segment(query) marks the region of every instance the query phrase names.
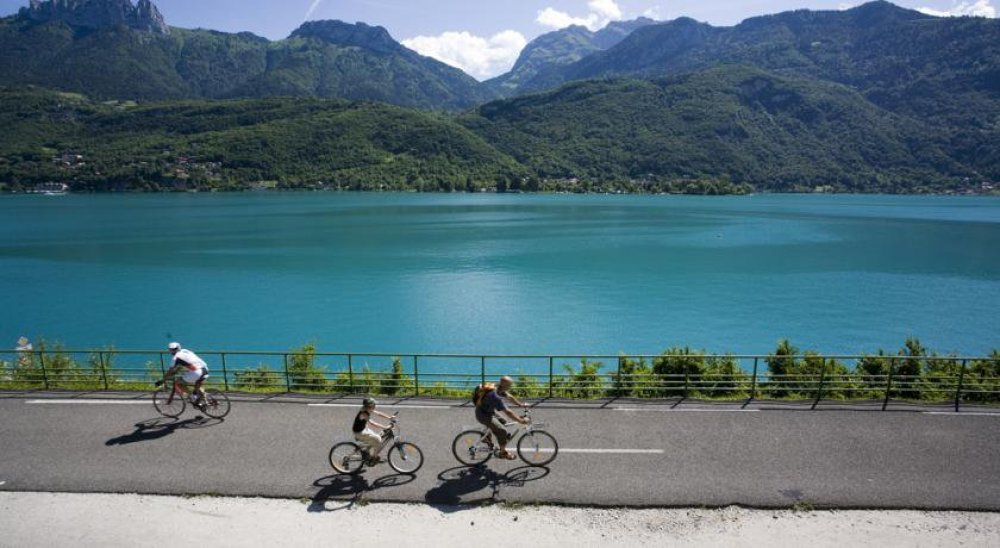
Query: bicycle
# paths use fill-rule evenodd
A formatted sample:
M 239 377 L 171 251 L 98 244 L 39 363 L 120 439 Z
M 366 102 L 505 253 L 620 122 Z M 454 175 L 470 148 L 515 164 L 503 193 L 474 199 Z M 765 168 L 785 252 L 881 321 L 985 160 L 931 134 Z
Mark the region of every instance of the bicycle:
M 516 444 L 517 454 L 528 466 L 544 466 L 552 462 L 558 454 L 558 444 L 553 435 L 541 429 L 545 424 L 531 422 L 530 412 L 526 409 L 521 417 L 529 420 Z M 494 456 L 499 456 L 499 449 L 489 428 L 482 427 L 463 431 L 456 436 L 452 446 L 453 454 L 460 463 L 469 466 L 477 466 L 485 463 Z M 511 422 L 504 425 L 508 429 L 520 430 L 519 423 Z M 516 430 L 510 438 L 512 442 L 517 435 Z
M 422 466 L 424 458 L 422 451 L 415 443 L 404 441 L 398 431 L 398 412 L 390 419 L 390 427 L 383 431 L 379 452 L 391 445 L 388 451 L 388 462 L 391 468 L 401 474 L 415 474 Z M 334 444 L 329 453 L 329 462 L 333 469 L 342 474 L 354 475 L 360 473 L 364 466 L 373 467 L 382 461 L 374 459 L 366 448 L 353 441 L 345 441 Z
M 157 390 L 153 392 L 153 405 L 161 415 L 171 418 L 177 418 L 184 412 L 188 399 L 187 395 L 177 382 L 166 384 L 161 380 L 156 382 Z M 228 415 L 230 411 L 230 403 L 228 397 L 221 390 L 205 388 L 203 397 L 197 402 L 191 402 L 195 407 L 210 418 L 221 419 Z

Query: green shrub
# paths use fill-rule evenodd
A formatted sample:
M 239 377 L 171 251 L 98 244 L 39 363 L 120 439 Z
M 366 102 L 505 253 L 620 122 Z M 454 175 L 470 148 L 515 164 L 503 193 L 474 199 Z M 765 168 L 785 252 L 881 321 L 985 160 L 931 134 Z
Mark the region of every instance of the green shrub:
M 658 380 L 651 367 L 644 358 L 635 359 L 625 356 L 619 356 L 619 370 L 614 379 L 611 395 L 617 397 L 628 397 L 649 398 L 656 397 L 658 390 Z
M 294 349 L 289 357 L 288 368 L 289 388 L 293 391 L 322 391 L 327 385 L 326 372 L 315 364 L 316 349 L 314 344 L 310 343 L 298 349 Z
M 737 360 L 729 354 L 724 356 L 711 356 L 707 358 L 703 376 L 699 381 L 696 393 L 700 396 L 705 396 L 715 398 L 731 399 L 748 397 L 751 385 L 751 376 L 744 371 Z
M 993 350 L 987 359 L 973 361 L 969 367 L 964 380 L 963 393 L 964 399 L 977 402 L 995 402 L 1000 401 L 1000 350 Z
M 280 373 L 271 369 L 268 365 L 261 363 L 255 368 L 238 371 L 233 374 L 233 387 L 239 390 L 252 391 L 284 389 L 284 381 Z
M 564 364 L 563 367 L 567 374 L 554 381 L 554 392 L 561 397 L 588 399 L 599 398 L 605 396 L 604 380 L 600 374 L 600 370 L 603 366 L 603 362 L 597 362 L 581 359 L 579 371 L 569 364 Z
M 653 372 L 658 377 L 660 389 L 656 392 L 659 397 L 680 396 L 689 396 L 693 393 L 691 379 L 701 377 L 706 371 L 707 363 L 705 352 L 692 350 L 688 347 L 671 347 L 653 360 Z

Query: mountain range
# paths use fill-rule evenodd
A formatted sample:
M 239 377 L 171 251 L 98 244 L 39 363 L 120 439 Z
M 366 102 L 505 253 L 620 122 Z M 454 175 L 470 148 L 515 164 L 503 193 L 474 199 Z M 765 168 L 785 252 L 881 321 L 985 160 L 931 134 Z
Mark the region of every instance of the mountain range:
M 561 181 L 616 182 L 633 186 L 699 180 L 777 190 L 801 190 L 820 186 L 853 191 L 905 191 L 954 189 L 1000 178 L 1000 20 L 932 17 L 879 0 L 844 11 L 799 10 L 747 20 L 733 27 L 716 27 L 685 18 L 660 23 L 647 19 L 615 23 L 597 32 L 576 26 L 540 36 L 528 44 L 510 72 L 486 82 L 402 46 L 382 27 L 331 21 L 306 22 L 285 40 L 270 41 L 249 33 L 234 34 L 169 27 L 150 0 L 34 0 L 17 15 L 0 19 L 0 87 L 4 87 L 5 117 L 13 129 L 0 142 L 0 181 L 36 181 L 66 175 L 89 188 L 99 188 L 110 170 L 152 188 L 169 182 L 176 158 L 207 157 L 220 166 L 211 181 L 279 180 L 296 187 L 318 179 L 363 181 L 365 189 L 385 175 L 395 188 L 479 188 L 483 177 L 495 176 L 506 186 L 538 188 Z M 347 168 L 308 156 L 326 168 L 308 169 L 291 165 L 304 156 L 285 152 L 304 141 L 291 130 L 322 132 L 323 120 L 370 117 L 365 125 L 383 123 L 423 144 L 408 152 L 374 134 L 351 132 L 359 146 L 343 148 L 331 134 L 310 142 L 315 147 L 334 146 Z M 90 153 L 104 168 L 53 171 L 51 153 Z M 221 136 L 257 137 L 252 165 Z M 295 116 L 283 122 L 251 115 L 254 106 Z M 124 148 L 140 160 L 116 171 L 111 164 Z M 96 135 L 121 145 L 116 151 L 87 142 Z M 153 127 L 159 112 L 176 121 L 165 130 Z M 396 108 L 353 105 L 338 100 L 390 103 Z M 148 147 L 126 145 L 122 138 L 139 135 Z M 461 159 L 458 150 L 477 151 L 472 158 Z M 202 122 L 182 112 L 221 120 Z M 205 131 L 186 130 L 181 120 Z
M 622 41 L 638 28 L 654 24 L 654 20 L 644 17 L 632 21 L 612 22 L 602 29 L 594 32 L 583 26 L 573 25 L 563 29 L 544 34 L 533 40 L 524 48 L 510 71 L 486 82 L 498 95 L 507 96 L 515 94 L 524 86 L 540 75 L 555 71 L 565 66 L 570 65 L 592 54 L 609 49 Z
M 464 109 L 494 97 L 485 87 L 460 70 L 403 47 L 382 27 L 331 21 L 306 22 L 286 39 L 273 42 L 246 32 L 235 34 L 168 27 L 149 0 L 133 6 L 130 0 L 37 0 L 14 16 L 0 19 L 0 86 L 34 85 L 87 94 L 93 98 L 147 100 L 284 96 L 306 96 L 378 101 L 423 109 Z

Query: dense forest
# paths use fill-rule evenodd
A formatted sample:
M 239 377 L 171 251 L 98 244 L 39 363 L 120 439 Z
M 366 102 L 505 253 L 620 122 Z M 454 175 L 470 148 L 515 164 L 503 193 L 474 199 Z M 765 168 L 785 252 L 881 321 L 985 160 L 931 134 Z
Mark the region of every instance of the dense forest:
M 755 68 L 723 67 L 657 81 L 624 80 L 577 83 L 551 93 L 490 103 L 458 117 L 369 102 L 299 98 L 152 102 L 93 101 L 80 95 L 30 88 L 0 89 L 0 185 L 7 191 L 25 191 L 47 182 L 66 182 L 74 191 L 304 188 L 345 190 L 643 192 L 721 194 L 765 191 L 940 192 L 982 188 L 977 171 L 955 160 L 953 145 L 924 124 L 880 110 L 846 87 L 776 76 Z
M 645 19 L 615 23 L 598 32 L 572 27 L 543 35 L 528 45 L 510 73 L 481 84 L 457 69 L 403 47 L 382 27 L 331 21 L 306 22 L 286 39 L 273 42 L 253 35 L 173 28 L 158 18 L 154 32 L 72 14 L 48 20 L 43 4 L 0 20 L 0 191 L 24 191 L 64 184 L 74 191 L 287 188 L 442 191 L 660 192 L 718 194 L 764 191 L 884 192 L 997 192 L 1000 170 L 1000 21 L 978 18 L 937 18 L 878 1 L 842 11 L 796 11 L 749 19 L 733 27 L 716 27 L 684 18 L 660 23 Z

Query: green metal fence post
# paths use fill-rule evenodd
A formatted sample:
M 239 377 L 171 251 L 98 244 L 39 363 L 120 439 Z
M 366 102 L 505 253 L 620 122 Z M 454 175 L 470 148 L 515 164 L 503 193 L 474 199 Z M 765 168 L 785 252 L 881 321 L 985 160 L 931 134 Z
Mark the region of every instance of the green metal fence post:
M 485 384 L 486 368 L 486 360 L 485 356 L 481 356 L 481 383 Z
M 291 392 L 290 387 L 290 381 L 288 367 L 288 353 L 283 354 L 284 366 L 284 372 L 286 388 L 286 392 Z
M 813 410 L 816 408 L 822 397 L 825 380 L 825 376 L 827 367 L 827 363 L 826 358 L 821 358 L 822 363 L 820 380 L 817 392 L 815 401 L 811 407 Z
M 967 364 L 967 360 L 962 360 L 962 366 L 959 377 L 958 384 L 955 396 L 955 412 L 959 412 L 960 408 L 960 401 L 964 380 Z
M 414 355 L 413 358 L 414 374 L 415 392 L 415 396 L 419 397 L 420 393 L 419 375 L 418 364 L 418 356 Z
M 554 381 L 553 377 L 554 369 L 554 358 L 550 356 L 549 359 L 549 367 L 548 397 L 552 399 L 554 392 Z
M 39 351 L 39 358 L 43 379 L 43 384 L 45 389 L 48 390 L 49 388 L 49 383 L 46 370 L 45 363 L 44 352 Z
M 751 388 L 749 401 L 755 399 L 756 395 L 757 378 L 758 370 L 758 362 L 759 358 L 754 357 L 754 361 Z
M 882 410 L 885 411 L 890 399 L 890 395 L 895 367 L 896 358 L 890 358 L 890 368 L 887 380 L 887 383 L 884 401 L 883 403 Z
M 109 388 L 107 377 L 106 365 L 103 352 L 98 352 L 98 357 L 102 375 L 103 386 L 106 392 Z
M 226 353 L 221 353 L 221 358 L 223 377 L 224 385 L 224 389 L 227 393 L 229 391 L 228 378 L 226 357 Z
M 348 357 L 348 366 L 349 384 L 349 388 L 351 394 L 355 393 L 355 389 L 353 367 L 353 355 L 348 354 L 347 359 Z
M 164 357 L 163 353 L 159 353 L 159 359 L 161 372 L 161 376 L 165 376 L 166 369 L 165 368 Z
M 626 358 L 623 356 L 619 356 L 618 362 L 617 375 L 617 389 L 615 392 L 614 396 L 618 397 L 622 394 L 623 389 L 621 381 L 622 369 L 623 362 Z
M 685 364 L 684 379 L 683 398 L 687 400 L 689 393 L 689 372 L 687 367 Z

